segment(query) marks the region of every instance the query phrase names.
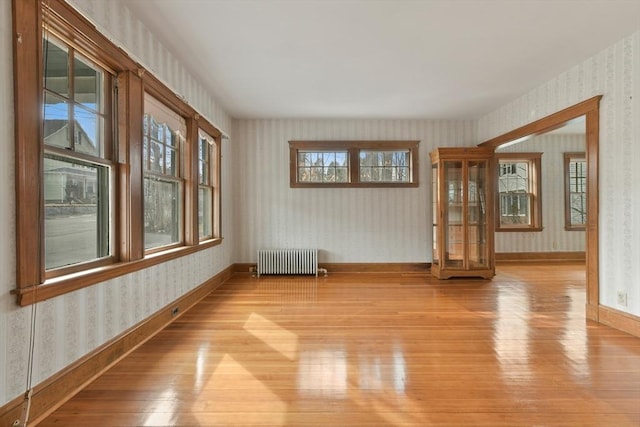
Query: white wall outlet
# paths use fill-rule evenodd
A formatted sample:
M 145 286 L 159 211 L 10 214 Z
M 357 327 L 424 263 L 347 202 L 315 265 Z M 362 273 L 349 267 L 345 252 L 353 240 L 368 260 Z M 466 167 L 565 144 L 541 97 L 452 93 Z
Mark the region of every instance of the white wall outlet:
M 617 304 L 621 306 L 627 307 L 627 293 L 623 291 L 618 291 L 617 294 Z

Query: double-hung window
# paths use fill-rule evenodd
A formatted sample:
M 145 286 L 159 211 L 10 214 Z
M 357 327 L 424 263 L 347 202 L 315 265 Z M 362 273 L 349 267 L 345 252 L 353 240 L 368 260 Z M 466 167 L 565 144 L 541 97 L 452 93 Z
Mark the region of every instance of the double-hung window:
M 290 187 L 418 187 L 418 141 L 290 141 Z
M 47 33 L 43 39 L 43 181 L 44 223 L 44 261 L 46 277 L 52 277 L 107 262 L 113 253 L 113 228 L 112 199 L 114 176 L 111 105 L 112 74 L 106 69 L 76 50 L 72 45 Z
M 184 231 L 183 221 L 184 213 L 184 187 L 182 155 L 186 141 L 186 122 L 181 116 L 149 94 L 145 92 L 143 126 L 143 152 L 144 188 L 144 244 L 146 250 L 167 246 L 178 245 L 183 241 Z
M 25 305 L 50 298 L 221 244 L 220 211 L 220 170 L 221 132 L 161 82 L 115 45 L 64 1 L 19 0 L 13 2 L 14 91 L 16 194 L 16 291 L 18 304 Z
M 498 214 L 496 227 L 496 231 L 541 231 L 541 182 L 540 175 L 541 153 L 498 153 L 497 158 L 497 181 L 498 185 L 497 210 Z
M 204 129 L 199 129 L 198 134 L 198 238 L 201 242 L 212 238 L 218 234 L 219 225 L 214 219 L 220 216 L 217 214 L 218 208 L 218 203 L 217 190 L 219 178 L 219 166 L 217 160 L 219 157 L 219 145 L 215 138 L 208 133 Z

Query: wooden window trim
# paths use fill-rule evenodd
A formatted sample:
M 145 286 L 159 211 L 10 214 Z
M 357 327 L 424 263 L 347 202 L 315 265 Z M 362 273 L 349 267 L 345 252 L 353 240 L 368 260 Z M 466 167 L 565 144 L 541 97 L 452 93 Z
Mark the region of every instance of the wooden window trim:
M 290 188 L 363 188 L 367 187 L 378 188 L 402 188 L 419 186 L 419 141 L 312 141 L 289 141 L 290 171 Z M 363 182 L 359 180 L 359 154 L 361 150 L 409 150 L 411 158 L 410 173 L 411 178 L 409 182 L 403 183 L 379 182 Z M 315 150 L 320 151 L 327 150 L 348 152 L 349 182 L 343 183 L 306 183 L 298 182 L 298 150 Z
M 586 152 L 566 152 L 564 155 L 564 166 L 563 170 L 564 172 L 565 206 L 565 231 L 584 231 L 586 228 L 586 224 L 574 225 L 571 222 L 571 206 L 569 172 L 570 162 L 574 159 L 582 159 L 586 161 Z
M 217 185 L 217 232 L 213 238 L 198 243 L 197 224 L 197 208 L 186 214 L 184 219 L 195 225 L 195 233 L 186 233 L 184 245 L 145 255 L 143 242 L 142 159 L 142 131 L 143 95 L 145 90 L 180 112 L 188 121 L 187 126 L 201 127 L 218 141 L 217 167 L 219 184 L 221 132 L 178 96 L 116 46 L 71 6 L 62 0 L 12 0 L 14 72 L 15 164 L 16 224 L 16 289 L 11 292 L 17 296 L 17 303 L 22 306 L 51 298 L 222 244 L 220 209 L 220 184 Z M 67 41 L 83 55 L 88 56 L 117 75 L 118 97 L 112 101 L 117 111 L 113 116 L 118 130 L 114 160 L 115 196 L 113 208 L 116 213 L 112 260 L 75 265 L 58 277 L 46 277 L 44 265 L 44 231 L 42 117 L 40 113 L 43 100 L 42 39 L 43 35 L 43 20 L 46 16 L 47 29 Z M 191 167 L 186 184 L 195 185 L 195 195 L 184 206 L 197 206 L 197 171 Z M 186 159 L 192 159 L 195 153 L 191 147 Z M 192 132 L 191 138 L 197 138 L 197 132 Z
M 195 232 L 199 242 L 204 242 L 215 238 L 220 235 L 221 226 L 220 217 L 220 198 L 219 185 L 221 181 L 220 169 L 221 165 L 221 137 L 213 137 L 207 130 L 208 128 L 205 122 L 196 129 L 199 145 L 199 134 L 200 130 L 213 138 L 214 144 L 209 147 L 209 156 L 208 163 L 209 169 L 208 184 L 200 184 L 199 173 L 199 160 L 197 152 L 194 158 L 194 165 L 196 173 L 195 186 L 195 191 L 197 194 L 200 187 L 210 188 L 212 200 L 211 213 L 211 234 L 206 236 L 200 237 L 199 232 L 199 225 L 196 221 L 196 228 Z M 196 218 L 198 215 L 196 208 Z M 196 146 L 196 151 L 199 149 Z
M 495 172 L 496 186 L 496 211 L 495 231 L 500 232 L 539 232 L 543 230 L 542 221 L 542 209 L 541 158 L 543 153 L 506 152 L 495 153 L 496 174 Z M 500 205 L 500 195 L 498 183 L 500 166 L 500 160 L 517 161 L 521 161 L 529 163 L 530 167 L 530 187 L 529 194 L 533 194 L 533 203 L 531 209 L 531 224 L 525 225 L 502 225 L 500 221 L 501 212 Z

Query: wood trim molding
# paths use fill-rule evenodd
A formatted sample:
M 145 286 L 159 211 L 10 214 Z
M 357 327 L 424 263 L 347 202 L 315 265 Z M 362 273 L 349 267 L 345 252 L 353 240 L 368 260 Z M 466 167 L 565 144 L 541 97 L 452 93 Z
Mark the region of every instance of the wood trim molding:
M 599 305 L 599 237 L 598 233 L 599 213 L 599 162 L 598 158 L 599 152 L 599 111 L 602 95 L 598 95 L 553 114 L 479 144 L 479 146 L 494 149 L 505 143 L 530 135 L 541 134 L 557 128 L 569 120 L 586 115 L 586 154 L 588 173 L 587 197 L 588 209 L 586 232 L 586 279 L 587 299 L 586 318 L 591 320 L 598 321 L 599 310 L 594 309 Z
M 611 327 L 628 333 L 636 337 L 640 337 L 640 317 L 611 308 L 603 306 L 599 306 L 598 311 L 598 316 L 599 322 Z
M 522 252 L 500 253 L 496 253 L 496 262 L 506 263 L 543 262 L 585 262 L 586 258 L 584 251 L 577 251 L 575 252 Z
M 146 319 L 122 333 L 62 370 L 34 387 L 31 404 L 30 424 L 35 425 L 45 417 L 64 403 L 89 383 L 157 333 L 230 278 L 234 267 L 230 266 L 189 292 L 158 311 Z M 0 407 L 0 426 L 9 426 L 20 417 L 24 396 L 20 396 Z M 176 316 L 172 316 L 172 311 L 176 306 L 180 310 Z
M 334 273 L 422 273 L 429 274 L 432 263 L 319 263 L 319 267 L 327 269 L 329 274 Z M 233 272 L 238 273 L 249 273 L 250 269 L 256 267 L 256 263 L 237 263 L 233 265 Z
M 603 95 L 598 95 L 567 108 L 509 132 L 479 144 L 479 146 L 494 149 L 506 143 L 525 136 L 545 133 L 558 128 L 562 124 L 567 121 L 586 114 L 592 111 L 599 111 L 599 103 Z

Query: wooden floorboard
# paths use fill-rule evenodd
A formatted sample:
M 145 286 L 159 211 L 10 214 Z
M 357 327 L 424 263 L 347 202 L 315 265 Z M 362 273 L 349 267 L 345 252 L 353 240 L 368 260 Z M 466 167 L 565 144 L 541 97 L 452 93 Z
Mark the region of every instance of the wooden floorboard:
M 270 277 L 255 278 L 239 273 L 99 378 L 39 424 L 43 426 L 226 426 L 230 425 L 285 426 L 640 426 L 640 339 L 585 319 L 585 274 L 583 264 L 554 265 L 503 265 L 493 280 L 457 279 L 439 282 L 425 274 L 330 274 L 328 278 Z

